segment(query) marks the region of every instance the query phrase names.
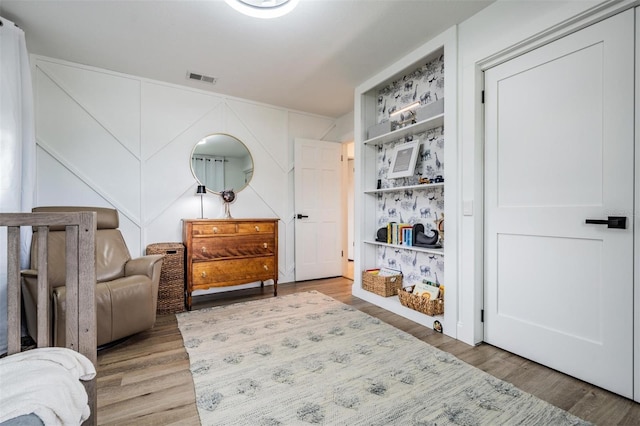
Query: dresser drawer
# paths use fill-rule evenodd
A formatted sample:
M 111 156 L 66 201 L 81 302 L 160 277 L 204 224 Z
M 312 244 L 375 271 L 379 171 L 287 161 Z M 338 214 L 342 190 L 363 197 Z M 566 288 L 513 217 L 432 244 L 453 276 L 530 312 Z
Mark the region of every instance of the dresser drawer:
M 272 236 L 268 235 L 238 235 L 234 237 L 209 238 L 211 237 L 194 238 L 192 246 L 192 256 L 194 261 L 209 260 L 223 258 L 261 256 L 270 255 L 274 254 L 275 248 L 275 242 Z
M 192 227 L 192 236 L 215 235 L 232 235 L 237 234 L 237 230 L 238 228 L 237 223 L 233 222 L 229 223 L 223 222 L 216 222 L 212 223 L 194 223 Z
M 257 234 L 255 233 L 264 234 L 274 234 L 274 223 L 272 222 L 267 223 L 267 222 L 262 223 L 262 222 L 257 223 L 238 223 L 238 233 L 243 234 Z
M 273 256 L 251 258 L 211 261 L 201 262 L 194 262 L 193 267 L 192 280 L 194 289 L 205 289 L 211 287 L 232 285 L 236 283 L 244 283 L 254 281 L 259 281 L 269 279 L 276 277 L 274 260 Z

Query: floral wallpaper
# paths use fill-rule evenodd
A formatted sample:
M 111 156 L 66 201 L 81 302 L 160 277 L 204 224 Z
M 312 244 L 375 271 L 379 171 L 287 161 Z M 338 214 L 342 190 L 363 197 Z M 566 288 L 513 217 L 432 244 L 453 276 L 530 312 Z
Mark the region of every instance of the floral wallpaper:
M 432 179 L 444 175 L 444 127 L 441 126 L 378 146 L 377 161 L 377 176 L 380 181 L 380 188 L 388 188 L 418 185 L 420 177 Z M 423 224 L 426 230 L 436 228 L 436 221 L 444 216 L 444 186 L 427 186 L 423 188 L 414 188 L 376 194 L 377 198 L 376 220 L 378 228 L 385 227 L 389 222 L 408 223 L 413 225 L 419 223 Z M 390 120 L 388 115 L 418 100 L 423 105 L 444 98 L 444 57 L 440 57 L 428 63 L 379 91 L 377 123 Z M 378 250 L 378 265 L 398 270 L 403 273 L 403 286 L 408 286 L 425 279 L 447 285 L 443 282 L 444 270 L 444 259 L 442 255 L 408 250 L 400 246 L 394 247 L 380 246 Z M 387 175 L 395 145 L 416 140 L 420 141 L 420 149 L 413 177 L 388 179 Z

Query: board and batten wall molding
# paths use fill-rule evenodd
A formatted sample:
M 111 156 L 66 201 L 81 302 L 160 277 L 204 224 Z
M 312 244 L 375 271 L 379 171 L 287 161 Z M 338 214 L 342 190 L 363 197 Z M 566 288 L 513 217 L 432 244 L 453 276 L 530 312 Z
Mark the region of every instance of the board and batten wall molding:
M 200 197 L 195 195 L 196 181 L 192 174 L 189 159 L 194 145 L 206 135 L 221 132 L 236 136 L 246 144 L 254 160 L 254 177 L 231 206 L 232 216 L 239 218 L 279 217 L 279 282 L 293 281 L 295 266 L 294 238 L 293 143 L 295 138 L 323 139 L 335 126 L 335 119 L 191 88 L 31 54 L 36 115 L 37 161 L 36 205 L 89 205 L 116 208 L 120 213 L 120 227 L 133 257 L 142 254 L 150 243 L 182 241 L 181 219 L 200 217 Z M 224 210 L 220 197 L 214 194 L 203 196 L 205 218 L 221 217 Z

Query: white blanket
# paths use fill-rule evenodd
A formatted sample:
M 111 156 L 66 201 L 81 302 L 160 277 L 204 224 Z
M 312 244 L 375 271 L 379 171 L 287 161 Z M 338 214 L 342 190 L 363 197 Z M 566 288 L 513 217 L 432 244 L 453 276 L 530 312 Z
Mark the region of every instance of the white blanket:
M 0 359 L 0 422 L 22 415 L 34 413 L 47 425 L 79 425 L 90 416 L 87 394 L 80 380 L 92 380 L 96 374 L 95 368 L 88 358 L 77 352 L 64 348 L 37 348 Z

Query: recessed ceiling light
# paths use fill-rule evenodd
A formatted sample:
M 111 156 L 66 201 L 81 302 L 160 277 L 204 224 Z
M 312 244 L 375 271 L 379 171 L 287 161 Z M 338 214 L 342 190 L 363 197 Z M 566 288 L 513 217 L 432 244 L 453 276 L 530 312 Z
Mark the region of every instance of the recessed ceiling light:
M 263 19 L 274 18 L 282 16 L 292 11 L 298 4 L 299 0 L 225 0 L 226 3 L 236 10 L 246 15 Z

